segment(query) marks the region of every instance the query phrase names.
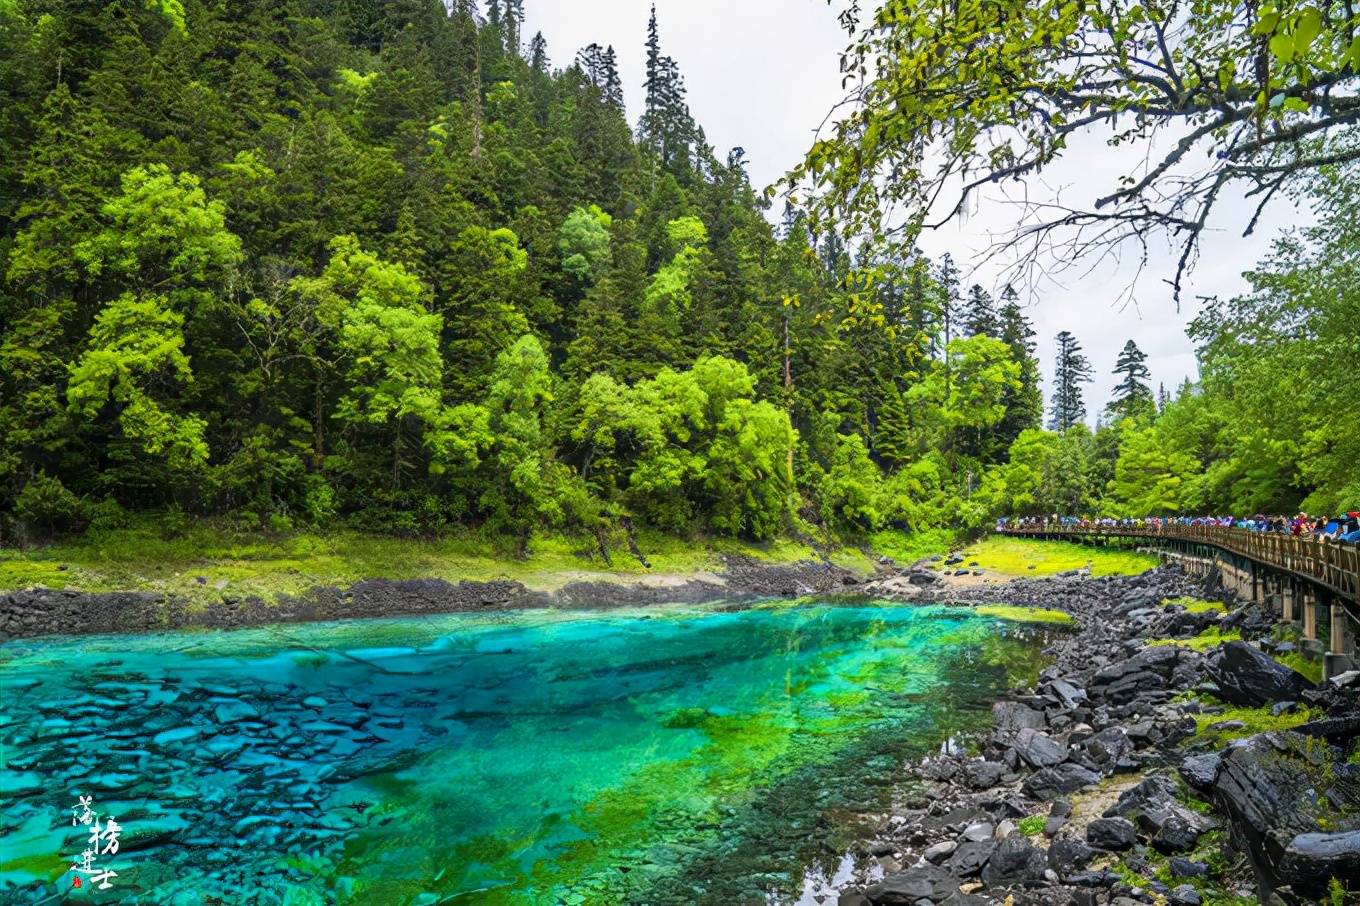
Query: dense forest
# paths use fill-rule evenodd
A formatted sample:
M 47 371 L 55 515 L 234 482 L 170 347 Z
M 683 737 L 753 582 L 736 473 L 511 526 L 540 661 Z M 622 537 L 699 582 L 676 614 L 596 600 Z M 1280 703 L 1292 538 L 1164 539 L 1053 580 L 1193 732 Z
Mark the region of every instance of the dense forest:
M 1027 303 L 1013 288 L 965 287 L 955 262 L 849 243 L 792 204 L 749 183 L 741 148 L 716 152 L 688 108 L 683 76 L 654 14 L 648 34 L 644 111 L 630 124 L 613 47 L 559 50 L 524 32 L 522 0 L 342 0 L 240 0 L 226 5 L 189 0 L 0 0 L 0 525 L 6 542 L 117 524 L 136 511 L 226 516 L 277 531 L 344 520 L 359 528 L 416 535 L 462 525 L 521 540 L 546 527 L 613 539 L 633 525 L 763 539 L 785 534 L 857 538 L 881 529 L 977 528 L 999 513 L 1336 508 L 1360 496 L 1356 260 L 1360 229 L 1345 172 L 1325 171 L 1309 188 L 1323 224 L 1285 241 L 1245 298 L 1212 303 L 1190 328 L 1203 356 L 1202 382 L 1156 393 L 1141 351 L 1130 342 L 1117 362 L 1091 364 L 1072 335 L 1062 336 L 1047 422 Z M 1097 375 L 1116 392 L 1108 409 L 1088 413 L 1082 388 Z

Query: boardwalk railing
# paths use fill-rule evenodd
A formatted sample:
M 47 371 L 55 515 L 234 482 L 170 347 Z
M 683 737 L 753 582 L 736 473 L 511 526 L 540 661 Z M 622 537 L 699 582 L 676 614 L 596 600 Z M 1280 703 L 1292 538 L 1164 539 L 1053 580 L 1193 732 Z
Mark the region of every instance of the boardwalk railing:
M 1279 533 L 1213 526 L 1168 525 L 1155 527 L 1034 525 L 1009 527 L 1000 530 L 1002 534 L 1084 538 L 1130 537 L 1208 545 L 1276 570 L 1288 573 L 1324 588 L 1353 605 L 1360 605 L 1360 547 Z

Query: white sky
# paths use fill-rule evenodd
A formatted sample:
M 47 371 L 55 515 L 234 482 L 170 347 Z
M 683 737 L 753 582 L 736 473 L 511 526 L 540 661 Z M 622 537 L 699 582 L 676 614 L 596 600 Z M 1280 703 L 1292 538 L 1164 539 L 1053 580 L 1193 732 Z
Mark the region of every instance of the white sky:
M 690 107 L 721 159 L 733 145 L 745 147 L 752 180 L 759 188 L 774 182 L 799 160 L 826 114 L 842 96 L 838 56 L 847 41 L 827 0 L 656 0 L 663 53 L 675 57 L 686 80 Z M 1034 322 L 1046 381 L 1051 373 L 1055 334 L 1064 328 L 1073 332 L 1093 363 L 1097 381 L 1086 390 L 1090 421 L 1094 420 L 1117 380 L 1110 372 L 1123 343 L 1132 337 L 1148 355 L 1154 389 L 1162 381 L 1170 391 L 1196 372 L 1193 348 L 1184 332 L 1201 296 L 1230 296 L 1248 287 L 1240 274 L 1263 258 L 1278 230 L 1261 228 L 1246 240 L 1240 234 L 1252 207 L 1242 200 L 1228 199 L 1209 223 L 1213 231 L 1204 236 L 1199 264 L 1186 286 L 1178 313 L 1165 280 L 1173 276 L 1177 253 L 1156 248 L 1129 305 L 1125 295 L 1132 276 L 1132 265 L 1106 266 L 1089 275 L 1079 267 L 1037 288 L 1028 313 Z M 566 67 L 579 49 L 593 42 L 616 47 L 630 116 L 635 121 L 641 107 L 647 21 L 650 9 L 648 0 L 526 0 L 525 38 L 542 30 L 554 67 Z M 1086 205 L 1142 160 L 1137 150 L 1110 151 L 1100 135 L 1074 144 L 1063 161 L 1027 187 L 1032 197 L 1060 191 L 1069 203 Z M 974 282 L 997 290 L 997 268 L 977 261 L 978 253 L 1014 222 L 1014 212 L 994 193 L 975 204 L 966 221 L 925 235 L 920 244 L 933 258 L 950 251 L 965 274 L 965 287 Z M 1283 200 L 1271 209 L 1274 224 L 1302 223 L 1303 215 Z

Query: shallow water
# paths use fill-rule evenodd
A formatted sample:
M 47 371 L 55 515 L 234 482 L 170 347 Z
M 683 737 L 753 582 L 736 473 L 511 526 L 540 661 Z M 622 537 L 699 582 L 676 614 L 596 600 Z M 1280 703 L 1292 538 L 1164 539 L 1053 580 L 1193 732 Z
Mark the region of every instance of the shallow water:
M 668 608 L 590 613 L 526 612 L 277 627 L 241 631 L 13 642 L 1 646 L 0 900 L 186 903 L 776 903 L 797 901 L 806 879 L 841 875 L 855 817 L 886 805 L 896 767 L 980 722 L 999 691 L 1036 671 L 1046 630 L 987 618 L 966 609 L 812 604 L 747 609 Z M 119 851 L 97 860 L 118 873 L 109 890 L 71 889 L 70 863 L 85 849 L 87 828 L 71 824 L 80 794 L 122 826 Z

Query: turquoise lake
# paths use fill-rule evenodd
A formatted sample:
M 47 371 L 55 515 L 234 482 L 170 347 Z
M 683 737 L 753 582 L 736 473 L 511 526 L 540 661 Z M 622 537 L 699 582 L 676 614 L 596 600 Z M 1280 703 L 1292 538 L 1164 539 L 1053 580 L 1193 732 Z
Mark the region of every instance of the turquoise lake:
M 0 902 L 609 904 L 798 903 L 809 878 L 832 875 L 855 836 L 857 818 L 887 807 L 899 766 L 986 722 L 997 694 L 1037 673 L 1051 627 L 1004 621 L 967 608 L 812 603 L 743 607 L 675 607 L 597 612 L 534 611 L 275 627 L 236 631 L 20 641 L 1 644 Z M 71 886 L 89 831 L 72 813 L 82 795 L 101 821 L 112 815 L 121 829 L 117 853 L 98 854 L 97 865 L 118 872 L 107 891 Z

